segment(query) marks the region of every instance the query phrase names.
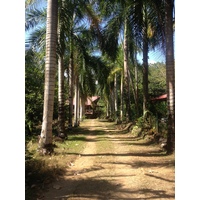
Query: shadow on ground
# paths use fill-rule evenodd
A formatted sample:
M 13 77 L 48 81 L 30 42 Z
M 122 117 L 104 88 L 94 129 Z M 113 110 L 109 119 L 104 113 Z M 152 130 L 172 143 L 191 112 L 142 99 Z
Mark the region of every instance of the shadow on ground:
M 37 196 L 38 197 L 41 192 L 45 187 L 45 185 L 55 181 L 58 177 L 62 177 L 66 172 L 66 170 L 64 168 L 48 166 L 48 165 L 44 160 L 40 160 L 33 158 L 31 159 L 26 160 L 25 165 L 25 193 L 26 199 L 31 200 L 35 200 Z
M 118 193 L 123 194 L 123 197 L 119 200 L 131 200 L 130 196 L 133 195 L 135 200 L 154 199 L 167 199 L 174 198 L 174 196 L 168 194 L 166 190 L 146 189 L 142 188 L 138 190 L 124 188 L 122 184 L 115 184 L 110 178 L 109 182 L 104 174 L 98 176 L 98 178 L 84 178 L 80 176 L 90 172 L 100 172 L 105 168 L 101 166 L 95 166 L 84 169 L 78 172 L 71 171 L 66 174 L 66 169 L 58 168 L 60 167 L 55 168 L 44 166 L 46 164 L 41 161 L 33 160 L 35 161 L 26 166 L 26 199 L 32 200 L 39 199 L 46 200 L 57 199 L 62 200 L 73 199 L 103 199 L 101 200 L 111 199 L 118 200 L 119 198 Z M 151 142 L 142 140 L 142 137 L 127 136 L 120 135 L 122 132 L 107 131 L 112 129 L 113 127 L 108 125 L 108 129 L 100 126 L 93 129 L 85 127 L 79 127 L 75 128 L 69 133 L 70 137 L 69 140 L 76 141 L 95 142 L 107 140 L 116 141 L 124 145 L 148 146 L 152 144 Z M 166 154 L 158 149 L 157 151 L 148 149 L 144 152 L 110 153 L 100 153 L 92 154 L 66 153 L 70 156 L 95 157 L 107 157 L 111 156 L 116 157 L 143 157 L 148 158 L 157 157 L 157 158 L 166 156 Z M 131 159 L 128 161 L 107 162 L 106 159 L 102 164 L 114 165 L 119 165 L 123 167 L 123 165 L 129 165 L 132 169 L 143 168 L 166 167 L 171 167 L 175 165 L 174 160 L 170 161 L 168 160 L 161 162 L 151 162 L 151 159 L 143 161 L 138 161 Z M 164 181 L 168 184 L 175 181 L 153 174 L 145 173 L 145 176 Z M 51 190 L 51 197 L 47 198 L 43 196 L 43 191 Z M 58 189 L 54 188 L 55 184 L 62 186 L 62 187 Z M 85 136 L 99 136 L 93 139 L 93 137 L 86 138 Z M 113 179 L 121 177 L 119 175 L 114 175 Z M 74 175 L 74 179 L 68 177 Z M 145 199 L 144 196 L 151 196 Z
M 144 197 L 145 196 L 151 196 L 145 199 L 154 199 L 173 198 L 174 196 L 167 194 L 167 192 L 163 190 L 146 189 L 132 190 L 126 189 L 120 184 L 115 184 L 110 181 L 103 179 L 100 180 L 87 178 L 89 179 L 69 180 L 61 180 L 57 183 L 66 186 L 64 187 L 59 190 L 59 195 L 58 192 L 51 192 L 51 199 L 60 199 L 64 200 L 71 199 L 77 199 L 75 198 L 82 199 L 99 199 L 103 200 L 114 199 L 118 200 L 119 198 L 118 194 L 120 193 L 123 194 L 123 197 L 120 197 L 120 200 L 137 199 L 144 200 Z M 135 196 L 133 197 L 135 198 L 130 198 L 131 195 Z M 51 189 L 52 191 L 52 188 L 48 188 Z M 47 200 L 47 198 L 44 199 Z M 137 196 L 136 198 L 134 197 Z

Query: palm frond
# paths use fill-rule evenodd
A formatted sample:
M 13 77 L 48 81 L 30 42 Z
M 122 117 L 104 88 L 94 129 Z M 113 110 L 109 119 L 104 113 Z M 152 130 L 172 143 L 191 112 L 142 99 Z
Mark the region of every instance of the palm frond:
M 25 9 L 30 9 L 38 7 L 44 7 L 47 3 L 46 4 L 47 0 L 25 0 Z
M 46 22 L 46 9 L 44 8 L 40 10 L 35 8 L 36 9 L 32 9 L 26 12 L 25 21 L 25 30 L 27 31 L 36 27 L 39 25 L 47 23 Z
M 45 45 L 46 31 L 46 27 L 39 27 L 32 32 L 27 40 L 28 43 L 33 47 L 37 49 L 42 49 L 40 50 L 44 49 L 43 50 L 45 49 Z

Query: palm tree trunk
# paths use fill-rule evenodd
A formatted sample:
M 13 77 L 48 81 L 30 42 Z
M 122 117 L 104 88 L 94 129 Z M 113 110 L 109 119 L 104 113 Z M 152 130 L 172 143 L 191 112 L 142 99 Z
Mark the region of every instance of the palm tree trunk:
M 120 121 L 122 122 L 123 121 L 124 109 L 124 105 L 123 98 L 124 94 L 123 87 L 123 70 L 121 73 L 121 78 L 120 93 L 121 93 L 120 98 Z
M 78 121 L 82 122 L 85 117 L 85 100 L 86 100 L 83 94 L 84 93 L 80 91 L 82 90 L 80 89 L 79 90 L 79 101 L 80 101 L 79 105 L 80 109 L 79 108 L 80 112 L 80 116 L 79 118 L 80 120 Z M 83 88 L 84 88 L 83 80 L 84 78 L 83 79 L 83 75 L 82 73 L 78 74 L 80 75 L 79 81 L 80 85 L 80 88 Z M 83 63 L 82 67 L 84 71 L 85 69 L 85 60 L 83 57 Z
M 110 101 L 111 113 L 111 117 L 112 119 L 115 118 L 115 91 L 113 87 L 111 90 L 110 88 Z
M 80 122 L 84 121 L 83 120 L 83 105 L 84 107 L 82 98 L 80 98 L 80 115 L 79 119 L 80 117 Z
M 118 119 L 118 106 L 117 99 L 118 101 L 117 88 L 117 73 L 115 73 L 114 82 L 114 105 L 115 119 Z
M 63 57 L 61 56 L 59 56 L 58 65 L 58 127 L 59 137 L 65 138 L 65 118 L 64 105 L 65 101 L 64 96 L 64 64 Z
M 72 127 L 73 111 L 73 103 L 74 87 L 74 72 L 73 57 L 73 53 L 72 50 L 70 54 L 69 69 L 69 115 L 68 128 L 71 129 Z
M 81 103 L 80 107 L 81 105 L 80 112 L 80 121 L 83 121 L 85 117 L 85 106 L 86 98 L 84 96 L 80 95 L 81 97 L 80 96 Z
M 78 87 L 78 109 L 77 113 L 78 119 L 78 127 L 80 124 L 80 106 L 81 108 L 80 102 L 81 104 L 80 99 L 80 93 L 79 84 Z
M 135 103 L 136 117 L 137 119 L 139 117 L 139 113 L 138 100 L 138 65 L 136 59 L 137 61 L 136 52 L 135 54 L 135 60 L 134 58 L 135 62 Z
M 145 26 L 144 24 L 143 42 L 143 114 L 144 116 L 145 112 L 148 108 L 147 106 L 148 102 L 148 45 L 147 28 L 147 21 L 146 12 L 146 8 L 145 6 L 144 22 Z
M 124 87 L 125 95 L 126 111 L 126 121 L 129 121 L 130 119 L 130 87 L 129 82 L 128 69 L 129 71 L 128 62 L 128 40 L 127 36 L 128 38 L 127 31 L 127 20 L 125 20 L 124 37 Z
M 110 99 L 106 100 L 106 117 L 109 117 L 110 115 L 110 111 L 109 100 Z
M 136 91 L 135 87 L 134 82 L 132 79 L 130 72 L 131 71 L 128 72 L 129 78 L 129 83 L 131 87 L 134 98 L 136 108 L 138 107 L 137 102 Z M 136 110 L 137 110 L 138 109 L 136 109 Z
M 146 40 L 144 38 L 143 43 L 143 115 L 148 108 L 147 106 L 148 100 L 148 44 Z
M 167 98 L 168 118 L 168 130 L 167 145 L 167 149 L 168 153 L 174 152 L 173 151 L 175 147 L 175 76 L 174 57 L 173 37 L 173 1 L 171 0 L 165 0 L 165 12 L 166 10 L 165 21 L 166 25 L 165 29 L 166 37 L 166 72 L 167 92 Z
M 78 125 L 78 121 L 79 115 L 78 117 L 79 111 L 79 106 L 78 101 L 79 103 L 78 90 L 78 76 L 76 72 L 75 79 L 75 91 L 74 100 L 75 98 L 74 105 L 74 126 L 77 127 Z
M 63 22 L 60 17 L 61 13 L 60 11 L 58 14 L 58 53 L 58 136 L 62 138 L 67 138 L 67 135 L 65 135 L 65 100 L 64 81 L 64 53 L 65 45 L 62 39 L 66 36 L 63 35 L 63 33 L 61 30 L 63 27 Z M 63 7 L 63 0 L 59 3 L 60 8 L 61 7 Z
M 56 0 L 48 0 L 47 7 L 47 16 L 46 37 L 46 50 L 45 71 L 45 81 L 44 98 L 43 113 L 43 117 L 42 128 L 39 143 L 39 150 L 44 154 L 48 154 L 52 152 L 53 151 L 52 140 L 52 132 L 53 112 L 54 104 L 55 82 L 55 78 L 57 66 L 56 52 L 57 40 L 57 34 L 58 12 L 58 1 Z
M 74 111 L 73 105 L 74 89 L 74 49 L 73 32 L 73 26 L 74 20 L 76 16 L 76 15 L 74 12 L 73 15 L 70 27 L 70 39 L 69 37 L 70 45 L 70 52 L 69 69 L 69 115 L 68 128 L 71 129 L 73 125 L 73 109 Z

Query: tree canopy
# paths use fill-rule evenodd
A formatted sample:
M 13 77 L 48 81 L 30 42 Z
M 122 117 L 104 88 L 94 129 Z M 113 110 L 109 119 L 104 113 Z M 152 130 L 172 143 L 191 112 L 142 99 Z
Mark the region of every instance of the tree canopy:
M 105 1 L 101 0 L 97 1 L 85 1 L 81 0 L 77 1 L 66 1 L 58 0 L 57 21 L 57 29 L 56 60 L 57 66 L 54 66 L 58 74 L 58 79 L 54 87 L 58 89 L 58 93 L 63 95 L 54 98 L 53 117 L 55 121 L 55 113 L 61 113 L 62 109 L 67 115 L 63 122 L 68 121 L 72 126 L 73 109 L 77 109 L 76 124 L 80 117 L 79 110 L 81 109 L 80 100 L 84 101 L 87 96 L 99 95 L 103 101 L 106 108 L 104 116 L 109 117 L 115 120 L 120 117 L 121 121 L 125 120 L 127 121 L 134 120 L 143 115 L 145 111 L 152 108 L 150 98 L 169 92 L 167 81 L 169 76 L 167 72 L 166 64 L 158 62 L 154 64 L 148 64 L 148 55 L 150 50 L 159 49 L 164 54 L 168 45 L 166 37 L 169 37 L 172 30 L 172 38 L 174 29 L 166 31 L 166 26 L 174 25 L 174 18 L 170 19 L 172 21 L 171 25 L 167 24 L 169 20 L 166 11 L 173 13 L 174 6 L 168 1 L 149 1 L 143 0 L 125 1 L 115 0 Z M 26 53 L 26 126 L 29 133 L 37 123 L 41 122 L 42 116 L 41 108 L 43 104 L 42 98 L 47 98 L 43 96 L 44 84 L 44 73 L 46 70 L 44 64 L 47 58 L 47 54 L 51 49 L 46 48 L 46 30 L 48 10 L 36 1 L 27 1 L 25 7 L 26 11 L 25 30 L 31 32 L 29 37 L 26 42 L 30 46 Z M 66 98 L 70 98 L 70 108 L 67 113 L 65 104 Z M 137 56 L 141 52 L 143 56 L 143 61 L 140 65 Z M 60 98 L 62 99 L 62 104 L 55 105 Z M 73 98 L 77 98 L 76 103 L 74 108 Z M 62 85 L 57 83 L 62 78 Z

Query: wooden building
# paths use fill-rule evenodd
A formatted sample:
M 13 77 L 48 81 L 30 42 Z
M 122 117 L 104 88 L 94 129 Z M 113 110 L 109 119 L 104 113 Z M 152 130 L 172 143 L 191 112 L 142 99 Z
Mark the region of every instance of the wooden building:
M 87 97 L 85 104 L 85 117 L 88 118 L 97 118 L 98 114 L 98 104 L 97 104 L 100 98 L 100 96 L 93 96 L 91 97 Z

